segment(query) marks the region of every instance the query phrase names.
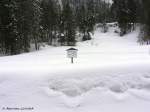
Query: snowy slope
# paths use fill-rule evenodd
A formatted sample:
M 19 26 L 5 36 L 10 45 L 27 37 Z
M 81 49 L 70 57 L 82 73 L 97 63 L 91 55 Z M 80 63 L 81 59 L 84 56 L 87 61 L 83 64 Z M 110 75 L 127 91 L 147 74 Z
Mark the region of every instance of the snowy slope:
M 138 31 L 136 31 L 123 37 L 119 37 L 117 34 L 113 33 L 114 28 L 110 30 L 107 34 L 100 33 L 100 29 L 97 29 L 94 35 L 92 40 L 84 42 L 79 42 L 76 48 L 79 50 L 77 59 L 75 59 L 75 64 L 70 64 L 70 59 L 66 58 L 66 51 L 64 51 L 70 47 L 48 47 L 44 48 L 40 51 L 31 53 L 14 56 L 1 57 L 0 60 L 0 112 L 11 110 L 11 112 L 19 112 L 19 109 L 36 112 L 150 112 L 150 68 L 150 61 L 149 46 L 141 46 L 136 42 L 137 40 Z M 31 107 L 29 109 L 23 109 Z

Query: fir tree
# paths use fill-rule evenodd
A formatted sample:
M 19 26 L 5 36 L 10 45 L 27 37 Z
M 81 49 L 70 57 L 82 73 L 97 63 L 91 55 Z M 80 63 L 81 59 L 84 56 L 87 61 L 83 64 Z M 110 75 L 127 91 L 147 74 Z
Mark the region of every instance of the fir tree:
M 62 22 L 64 26 L 65 42 L 66 40 L 67 45 L 72 46 L 74 46 L 76 41 L 75 39 L 76 33 L 76 29 L 75 24 L 74 15 L 69 3 L 67 2 L 64 7 L 62 14 L 64 14 L 62 16 L 63 20 L 62 18 L 63 21 Z
M 0 17 L 1 23 L 0 21 L 1 25 L 0 31 L 1 33 L 1 42 L 2 40 L 1 44 L 2 50 L 4 54 L 9 54 L 14 55 L 12 54 L 17 54 L 17 52 L 18 50 L 16 45 L 18 36 L 16 24 L 17 24 L 16 15 L 15 17 L 16 6 L 16 2 L 12 0 L 11 1 L 9 0 L 4 0 L 0 1 Z
M 49 44 L 52 45 L 52 41 L 55 35 L 54 36 L 53 32 L 56 32 L 58 23 L 58 11 L 57 6 L 55 2 L 51 0 L 43 0 L 41 4 L 42 12 L 41 21 L 42 19 L 41 24 L 46 34 L 47 39 Z
M 143 38 L 140 40 L 143 41 L 147 43 L 148 44 L 150 44 L 150 9 L 149 4 L 150 6 L 150 1 L 148 0 L 141 0 L 140 2 L 139 0 L 141 7 L 142 5 L 141 9 L 141 13 L 140 16 L 141 22 L 140 20 L 141 24 L 141 28 L 142 36 L 139 38 Z
M 134 30 L 134 22 L 136 22 L 136 10 L 137 10 L 135 1 L 133 0 L 113 0 L 113 4 L 112 6 L 115 11 L 115 12 L 119 26 L 121 31 L 120 34 L 122 36 L 126 34 L 127 34 L 127 33 L 132 31 L 132 27 Z

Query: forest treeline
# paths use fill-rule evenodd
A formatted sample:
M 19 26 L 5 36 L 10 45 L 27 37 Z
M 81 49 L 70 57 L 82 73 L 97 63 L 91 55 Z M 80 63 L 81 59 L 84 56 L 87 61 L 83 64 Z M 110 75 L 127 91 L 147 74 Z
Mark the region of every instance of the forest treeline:
M 36 50 L 38 50 L 41 43 L 46 43 L 55 46 L 60 45 L 73 46 L 76 44 L 77 38 L 80 35 L 83 41 L 91 39 L 91 34 L 94 30 L 94 26 L 98 23 L 102 24 L 101 26 L 104 30 L 104 32 L 107 32 L 107 23 L 113 22 L 117 22 L 120 29 L 120 37 L 134 30 L 137 24 L 139 24 L 141 28 L 141 32 L 139 38 L 140 42 L 149 44 L 150 42 L 150 0 L 113 0 L 113 3 L 109 3 L 108 0 L 1 0 L 0 3 L 0 53 L 6 55 L 10 55 L 19 54 L 25 52 L 29 52 L 32 43 L 34 45 Z

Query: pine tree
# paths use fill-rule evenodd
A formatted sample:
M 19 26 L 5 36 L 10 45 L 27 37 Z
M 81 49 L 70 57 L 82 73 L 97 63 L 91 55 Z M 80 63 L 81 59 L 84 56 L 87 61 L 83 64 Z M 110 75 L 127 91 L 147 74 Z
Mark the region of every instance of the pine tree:
M 66 44 L 70 46 L 74 46 L 76 41 L 75 39 L 76 33 L 75 21 L 73 12 L 70 6 L 69 2 L 67 2 L 64 6 L 62 13 L 62 23 L 64 26 L 64 32 L 65 36 L 64 34 L 65 38 Z
M 93 32 L 95 23 L 95 10 L 94 9 L 95 5 L 93 0 L 89 0 L 87 3 L 87 28 L 88 26 L 87 32 Z
M 143 0 L 144 13 L 144 17 L 145 23 L 147 26 L 147 31 L 149 37 L 150 35 L 150 9 L 149 4 L 150 6 L 150 1 L 146 0 L 144 2 Z
M 83 35 L 83 39 L 83 40 L 86 40 L 88 39 L 85 38 L 85 39 L 84 38 L 85 37 L 86 37 L 87 27 L 87 13 L 84 5 L 80 5 L 82 6 L 78 7 L 76 14 L 76 19 L 79 31 L 80 32 L 85 35 Z
M 135 0 L 128 0 L 127 7 L 128 5 L 128 15 L 130 19 L 129 20 L 129 27 L 131 31 L 135 29 L 135 24 L 137 23 L 138 19 L 137 14 L 138 16 L 137 12 L 138 14 L 137 10 L 138 12 L 137 5 L 137 4 Z
M 32 39 L 34 42 L 36 51 L 37 50 L 39 50 L 39 49 L 40 45 L 39 47 L 40 37 L 40 24 L 41 18 L 39 17 L 41 17 L 40 2 L 37 0 L 33 0 L 32 7 L 32 17 L 33 15 L 32 20 Z
M 87 3 L 80 6 L 77 10 L 76 14 L 78 27 L 79 27 L 79 31 L 83 34 L 83 39 L 82 39 L 83 41 L 90 40 L 91 38 L 91 37 L 90 33 L 93 32 L 95 23 L 96 23 L 95 14 L 94 6 L 94 2 L 92 1 L 88 1 Z
M 122 36 L 131 31 L 132 29 L 133 26 L 134 28 L 134 22 L 136 22 L 136 10 L 137 10 L 136 6 L 136 2 L 133 0 L 113 0 L 113 4 L 112 6 L 116 13 L 115 12 L 117 19 L 121 32 L 120 33 L 121 37 Z
M 18 6 L 18 10 L 16 12 L 18 22 L 17 23 L 17 28 L 19 35 L 19 45 L 21 49 L 21 52 L 29 52 L 31 41 L 32 43 L 32 39 L 34 41 L 36 50 L 38 50 L 38 46 L 37 43 L 39 36 L 39 28 L 40 28 L 39 24 L 40 20 L 39 21 L 40 15 L 40 11 L 39 2 L 36 0 L 26 0 L 24 1 L 17 1 Z
M 54 36 L 53 32 L 56 32 L 58 24 L 58 11 L 56 3 L 52 0 L 43 0 L 41 4 L 42 12 L 41 21 L 42 19 L 41 24 L 46 34 L 47 39 L 49 44 L 52 45 L 52 41 L 55 35 Z
M 65 36 L 64 32 L 65 34 L 64 21 L 65 23 L 64 18 L 62 12 L 61 13 L 59 17 L 59 23 L 58 21 L 59 25 L 58 23 L 59 31 L 58 43 L 59 41 L 61 45 L 65 45 L 66 40 Z
M 17 54 L 18 49 L 17 48 L 16 44 L 17 42 L 18 32 L 17 34 L 16 22 L 17 22 L 15 14 L 16 8 L 16 2 L 12 0 L 3 0 L 1 1 L 0 2 L 0 17 L 1 23 L 0 21 L 1 25 L 0 31 L 1 33 L 1 42 L 2 40 L 1 44 L 2 50 L 4 54 L 9 54 L 7 55 L 11 54 L 14 55 L 12 54 Z

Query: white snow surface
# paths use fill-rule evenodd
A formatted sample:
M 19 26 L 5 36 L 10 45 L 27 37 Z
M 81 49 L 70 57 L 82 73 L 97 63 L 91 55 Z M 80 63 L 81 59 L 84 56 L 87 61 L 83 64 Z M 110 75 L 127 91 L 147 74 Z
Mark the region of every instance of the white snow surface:
M 92 40 L 83 42 L 78 42 L 76 47 L 74 47 L 78 49 L 78 58 L 74 60 L 74 64 L 70 64 L 70 59 L 68 59 L 66 55 L 66 50 L 70 47 L 52 47 L 48 46 L 39 51 L 14 56 L 0 57 L 0 112 L 8 112 L 6 111 L 15 112 L 83 112 L 150 112 L 150 57 L 149 46 L 140 46 L 137 42 L 138 30 L 123 37 L 120 37 L 114 32 L 112 27 L 108 33 L 100 33 L 100 29 L 97 29 L 94 34 Z M 31 109 L 24 109 L 24 108 L 34 107 Z

